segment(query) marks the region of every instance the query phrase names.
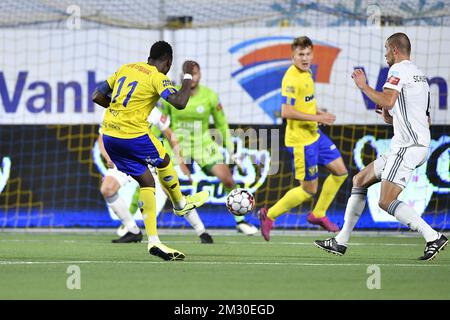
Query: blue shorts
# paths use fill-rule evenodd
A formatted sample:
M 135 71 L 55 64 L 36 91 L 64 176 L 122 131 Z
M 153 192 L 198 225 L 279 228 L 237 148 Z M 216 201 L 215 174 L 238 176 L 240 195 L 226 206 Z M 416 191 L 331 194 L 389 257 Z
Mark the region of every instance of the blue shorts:
M 140 176 L 148 169 L 147 165 L 158 166 L 163 160 L 166 153 L 162 144 L 157 138 L 150 134 L 146 134 L 136 138 L 127 139 L 112 137 L 107 135 L 103 135 L 103 140 L 105 149 L 112 161 L 120 171 L 132 176 Z
M 318 165 L 325 166 L 331 162 L 342 156 L 333 142 L 324 134 L 319 129 L 319 138 L 314 142 L 308 145 L 302 146 L 289 147 L 287 148 L 293 156 L 293 166 L 295 174 L 295 179 L 303 181 L 310 181 L 316 179 L 318 176 Z

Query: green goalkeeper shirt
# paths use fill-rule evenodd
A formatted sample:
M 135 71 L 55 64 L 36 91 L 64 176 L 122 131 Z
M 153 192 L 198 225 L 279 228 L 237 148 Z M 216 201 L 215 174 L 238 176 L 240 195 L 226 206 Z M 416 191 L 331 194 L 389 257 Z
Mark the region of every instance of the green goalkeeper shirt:
M 209 126 L 211 115 L 213 119 L 215 127 L 221 134 L 223 144 L 231 155 L 233 152 L 234 147 L 231 139 L 228 124 L 217 94 L 213 91 L 205 86 L 199 85 L 197 93 L 189 98 L 186 108 L 182 110 L 177 110 L 163 99 L 163 113 L 169 115 L 171 120 L 171 127 L 178 139 L 182 150 L 190 147 L 193 155 L 200 150 L 209 146 L 214 142 L 209 131 Z

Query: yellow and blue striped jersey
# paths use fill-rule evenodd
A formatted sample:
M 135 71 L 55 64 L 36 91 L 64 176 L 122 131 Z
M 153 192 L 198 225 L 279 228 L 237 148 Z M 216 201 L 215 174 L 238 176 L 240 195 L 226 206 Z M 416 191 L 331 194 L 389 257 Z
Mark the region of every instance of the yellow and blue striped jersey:
M 177 91 L 168 77 L 164 74 L 158 71 L 156 67 L 143 62 L 127 64 L 120 67 L 117 72 L 107 79 L 108 85 L 112 88 L 111 103 L 104 116 L 102 124 L 102 130 L 103 134 L 119 138 L 134 138 L 149 133 L 149 127 L 147 119 L 160 97 L 166 99 L 171 94 Z
M 316 104 L 314 83 L 311 72 L 305 72 L 300 70 L 293 64 L 286 72 L 282 81 L 282 103 L 292 106 L 298 111 L 309 114 L 316 114 Z M 318 125 L 316 121 L 307 121 L 287 119 L 287 123 L 285 137 L 285 142 L 286 146 L 306 145 L 314 142 L 319 138 Z

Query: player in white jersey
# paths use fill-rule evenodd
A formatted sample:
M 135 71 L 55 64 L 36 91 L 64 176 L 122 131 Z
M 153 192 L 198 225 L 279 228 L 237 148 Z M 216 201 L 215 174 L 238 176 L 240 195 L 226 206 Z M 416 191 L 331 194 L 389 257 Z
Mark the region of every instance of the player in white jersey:
M 133 179 L 126 174 L 118 170 L 110 158 L 105 149 L 101 138 L 102 132 L 100 127 L 99 134 L 98 143 L 100 151 L 107 164 L 108 169 L 102 182 L 100 190 L 109 208 L 118 216 L 122 223 L 118 231 L 120 238 L 111 241 L 114 243 L 121 243 L 140 242 L 142 239 L 142 234 L 124 200 L 120 197 L 118 192 L 120 188 Z M 170 118 L 161 114 L 158 108 L 154 108 L 147 119 L 150 126 L 156 126 L 168 139 L 171 144 L 173 149 L 177 151 L 176 139 L 169 139 L 173 137 L 170 127 Z M 212 237 L 207 233 L 204 225 L 195 208 L 183 216 L 195 230 L 202 243 L 213 243 Z M 167 196 L 159 183 L 158 179 L 155 179 L 155 185 L 157 204 L 156 212 L 159 213 L 166 202 Z M 180 169 L 185 175 L 190 176 L 189 170 L 185 164 L 179 162 Z M 151 170 L 154 176 L 157 174 Z
M 353 186 L 351 195 L 347 203 L 343 228 L 335 238 L 315 241 L 315 245 L 330 253 L 341 255 L 345 253 L 351 233 L 365 207 L 367 188 L 376 183 L 381 181 L 381 190 L 379 202 L 379 206 L 412 230 L 420 232 L 425 239 L 426 244 L 423 256 L 419 257 L 420 260 L 431 260 L 447 245 L 448 239 L 430 227 L 415 210 L 397 198 L 405 187 L 414 170 L 423 164 L 426 160 L 428 155 L 430 142 L 429 116 L 430 100 L 429 86 L 426 77 L 415 64 L 410 61 L 411 44 L 406 34 L 402 33 L 395 33 L 386 40 L 385 46 L 386 50 L 385 57 L 390 68 L 387 81 L 383 88 L 383 92 L 378 92 L 368 85 L 363 71 L 359 69 L 353 72 L 352 77 L 357 87 L 365 93 L 377 106 L 378 113 L 382 114 L 384 121 L 389 124 L 393 125 L 394 133 L 391 143 L 390 151 L 374 161 L 353 177 Z

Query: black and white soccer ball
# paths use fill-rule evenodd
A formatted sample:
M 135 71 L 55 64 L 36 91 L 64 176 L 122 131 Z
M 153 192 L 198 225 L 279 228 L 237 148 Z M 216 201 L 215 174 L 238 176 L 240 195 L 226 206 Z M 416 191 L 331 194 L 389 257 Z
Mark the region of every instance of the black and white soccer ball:
M 247 214 L 253 210 L 255 206 L 255 201 L 254 197 L 251 192 L 242 188 L 238 188 L 231 191 L 228 195 L 226 201 L 226 207 L 233 215 L 238 216 L 243 216 Z

